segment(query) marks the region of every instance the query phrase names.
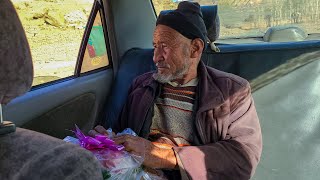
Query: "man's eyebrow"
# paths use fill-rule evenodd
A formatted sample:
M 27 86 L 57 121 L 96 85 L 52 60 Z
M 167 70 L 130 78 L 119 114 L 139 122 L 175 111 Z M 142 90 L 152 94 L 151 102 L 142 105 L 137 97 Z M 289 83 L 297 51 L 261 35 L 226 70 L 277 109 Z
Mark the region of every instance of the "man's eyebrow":
M 152 44 L 155 45 L 160 43 L 160 44 L 165 42 L 161 41 L 157 42 L 157 43 L 153 41 Z

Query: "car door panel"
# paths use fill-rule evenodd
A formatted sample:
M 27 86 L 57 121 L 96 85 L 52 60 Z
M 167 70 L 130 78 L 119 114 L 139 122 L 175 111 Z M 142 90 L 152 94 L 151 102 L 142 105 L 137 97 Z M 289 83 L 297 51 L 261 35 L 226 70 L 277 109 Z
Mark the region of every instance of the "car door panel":
M 112 59 L 110 53 L 110 46 L 108 37 L 112 36 L 107 30 L 106 19 L 110 17 L 105 16 L 104 7 L 101 1 L 80 2 L 76 6 L 72 6 L 72 1 L 63 1 L 60 5 L 50 2 L 42 4 L 44 6 L 55 7 L 55 9 L 51 10 L 61 14 L 65 13 L 64 17 L 68 19 L 77 15 L 82 15 L 82 21 L 76 21 L 74 25 L 71 21 L 66 21 L 68 26 L 61 26 L 58 30 L 51 24 L 42 24 L 34 25 L 32 20 L 25 18 L 25 13 L 26 9 L 20 10 L 23 5 L 17 2 L 16 7 L 21 16 L 27 34 L 30 34 L 32 28 L 38 28 L 37 33 L 32 36 L 28 36 L 28 40 L 33 54 L 35 82 L 32 90 L 3 107 L 5 119 L 13 121 L 17 126 L 48 134 L 60 138 L 62 138 L 72 133 L 69 130 L 74 128 L 74 124 L 77 124 L 83 131 L 87 131 L 93 127 L 103 113 L 103 107 L 113 82 L 114 76 L 113 63 L 118 59 Z M 39 77 L 44 78 L 49 77 L 50 73 L 57 75 L 58 80 L 51 82 L 46 81 L 44 82 L 38 80 Z M 24 7 L 31 10 L 39 6 L 40 1 L 29 6 Z M 39 70 L 43 70 L 44 76 L 39 76 Z M 84 8 L 83 12 L 71 10 Z M 63 46 L 69 47 L 64 51 L 60 51 Z M 50 29 L 51 34 L 42 30 Z M 75 34 L 82 34 L 82 41 L 81 36 L 71 36 Z M 39 56 L 39 50 L 42 50 L 42 56 Z M 41 35 L 48 37 L 41 40 Z M 59 9 L 58 6 L 66 6 L 67 7 Z M 78 48 L 78 56 L 75 54 Z M 45 21 L 47 16 L 42 17 Z M 54 13 L 54 17 L 59 16 Z M 56 48 L 56 52 L 51 50 Z M 73 61 L 77 61 L 75 66 Z M 51 72 L 47 72 L 48 68 Z M 45 48 L 48 53 L 45 53 Z M 92 9 L 85 9 L 92 7 Z
M 67 135 L 72 134 L 72 132 L 67 133 L 66 129 L 70 129 L 76 124 L 81 127 L 82 127 L 91 121 L 88 122 L 93 111 L 94 105 L 96 98 L 95 94 L 91 93 L 85 93 L 65 102 L 57 107 L 42 115 L 41 116 L 31 120 L 21 126 L 23 128 L 24 128 L 44 133 L 59 138 L 63 138 Z
M 34 90 L 29 92 L 23 96 L 17 98 L 3 108 L 5 118 L 14 122 L 17 126 L 21 126 L 58 137 L 62 137 L 70 133 L 65 129 L 72 129 L 76 123 L 80 123 L 80 127 L 86 130 L 92 128 L 99 113 L 101 111 L 113 81 L 113 72 L 111 68 L 106 70 L 70 80 Z

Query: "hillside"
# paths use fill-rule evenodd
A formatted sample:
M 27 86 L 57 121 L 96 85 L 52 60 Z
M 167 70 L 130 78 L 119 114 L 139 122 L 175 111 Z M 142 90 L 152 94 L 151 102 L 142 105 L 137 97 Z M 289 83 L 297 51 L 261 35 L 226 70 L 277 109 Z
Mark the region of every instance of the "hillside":
M 93 4 L 93 0 L 70 0 L 66 1 L 60 0 L 13 0 L 13 3 L 17 11 L 26 33 L 31 50 L 34 64 L 34 85 L 73 75 L 79 49 L 85 27 Z

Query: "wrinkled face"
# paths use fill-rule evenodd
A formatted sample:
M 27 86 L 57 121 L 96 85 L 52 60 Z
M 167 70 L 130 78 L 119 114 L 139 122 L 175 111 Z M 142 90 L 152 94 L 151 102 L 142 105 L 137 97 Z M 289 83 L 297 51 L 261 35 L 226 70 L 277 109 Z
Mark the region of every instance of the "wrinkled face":
M 173 29 L 169 27 L 162 25 L 158 25 L 154 32 L 153 39 L 154 53 L 153 60 L 157 68 L 157 72 L 153 76 L 156 80 L 162 83 L 166 83 L 170 81 L 182 78 L 188 71 L 191 64 L 190 54 L 191 40 L 185 37 Z

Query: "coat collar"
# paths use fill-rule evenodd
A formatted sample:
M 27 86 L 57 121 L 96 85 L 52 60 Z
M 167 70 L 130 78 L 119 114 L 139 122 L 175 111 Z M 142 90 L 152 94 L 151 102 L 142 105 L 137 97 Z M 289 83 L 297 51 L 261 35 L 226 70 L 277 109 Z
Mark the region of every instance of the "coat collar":
M 215 76 L 213 72 L 212 71 L 208 72 L 208 68 L 201 60 L 198 66 L 199 81 L 198 92 L 198 94 L 199 111 L 203 111 L 211 109 L 223 103 L 224 101 L 223 95 L 221 91 L 218 87 L 215 81 Z

